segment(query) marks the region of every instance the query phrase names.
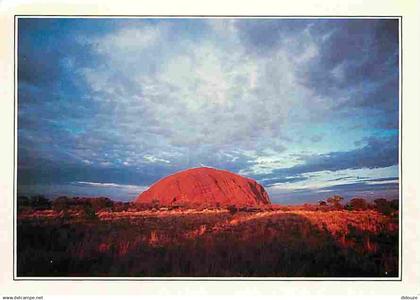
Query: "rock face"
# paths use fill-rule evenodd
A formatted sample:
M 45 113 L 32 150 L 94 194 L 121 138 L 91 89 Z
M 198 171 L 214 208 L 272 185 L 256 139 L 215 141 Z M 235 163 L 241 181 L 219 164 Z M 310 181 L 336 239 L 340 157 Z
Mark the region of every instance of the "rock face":
M 208 207 L 226 207 L 232 205 L 239 207 L 256 207 L 270 205 L 270 200 L 268 195 L 262 186 L 252 179 L 246 178 L 230 172 L 206 167 L 202 167 L 185 170 L 175 173 L 160 180 L 155 183 L 147 190 L 142 193 L 136 198 L 135 203 L 142 204 L 152 204 L 158 206 Z

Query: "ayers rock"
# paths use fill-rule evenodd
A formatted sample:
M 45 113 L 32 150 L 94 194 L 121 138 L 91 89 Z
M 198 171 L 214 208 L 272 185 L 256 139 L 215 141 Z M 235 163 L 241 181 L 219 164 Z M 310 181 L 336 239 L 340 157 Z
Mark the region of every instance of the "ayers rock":
M 271 204 L 268 194 L 263 187 L 254 180 L 223 170 L 206 167 L 202 167 L 184 170 L 163 178 L 155 183 L 147 190 L 142 193 L 135 199 L 135 203 L 152 204 L 162 206 L 204 207 L 226 207 L 232 205 L 239 207 L 259 207 Z

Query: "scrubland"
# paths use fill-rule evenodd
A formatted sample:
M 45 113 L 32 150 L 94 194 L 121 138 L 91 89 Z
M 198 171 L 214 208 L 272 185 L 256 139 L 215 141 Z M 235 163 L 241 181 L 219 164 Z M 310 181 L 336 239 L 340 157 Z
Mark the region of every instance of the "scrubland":
M 127 206 L 122 209 L 104 208 L 95 210 L 77 209 L 19 209 L 17 221 L 17 268 L 18 276 L 160 277 L 361 277 L 398 277 L 398 211 L 385 214 L 372 209 L 350 210 L 304 206 L 274 206 L 264 209 L 233 210 L 224 208 L 212 209 L 138 209 Z

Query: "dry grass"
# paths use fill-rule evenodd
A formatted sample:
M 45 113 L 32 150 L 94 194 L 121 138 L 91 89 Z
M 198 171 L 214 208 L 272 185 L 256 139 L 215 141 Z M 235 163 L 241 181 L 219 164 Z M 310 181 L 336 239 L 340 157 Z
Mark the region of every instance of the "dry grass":
M 329 277 L 352 276 L 398 276 L 398 218 L 382 215 L 375 211 L 310 211 L 290 208 L 254 212 L 240 212 L 232 214 L 226 209 L 182 210 L 157 210 L 112 212 L 108 211 L 98 212 L 96 219 L 87 218 L 77 211 L 55 212 L 51 210 L 22 212 L 18 217 L 18 275 L 23 276 L 277 276 Z

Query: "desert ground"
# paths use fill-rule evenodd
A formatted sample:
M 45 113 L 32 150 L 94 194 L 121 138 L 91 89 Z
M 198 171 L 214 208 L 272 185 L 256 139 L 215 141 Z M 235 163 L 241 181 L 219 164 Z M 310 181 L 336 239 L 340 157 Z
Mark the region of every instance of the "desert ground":
M 17 276 L 128 277 L 398 277 L 398 210 L 370 204 L 358 208 L 346 206 L 309 204 L 297 206 L 272 205 L 264 208 L 203 208 L 191 209 L 176 207 L 138 207 L 131 203 L 119 203 L 101 198 L 97 199 L 76 199 L 71 206 L 68 201 L 38 199 L 30 205 L 20 202 L 17 218 Z

